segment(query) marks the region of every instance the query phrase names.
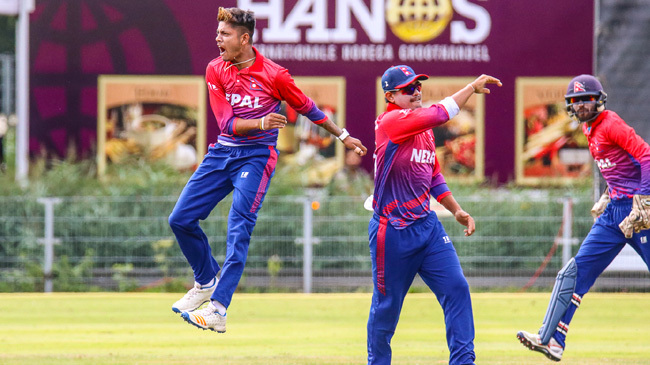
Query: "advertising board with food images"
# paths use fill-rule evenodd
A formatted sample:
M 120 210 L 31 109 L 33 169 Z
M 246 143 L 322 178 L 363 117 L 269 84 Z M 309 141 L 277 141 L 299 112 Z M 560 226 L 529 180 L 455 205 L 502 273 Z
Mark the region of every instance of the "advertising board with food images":
M 195 168 L 201 160 L 206 150 L 205 136 L 206 110 L 206 90 L 203 78 L 196 76 L 131 76 L 101 75 L 98 82 L 98 97 L 97 156 L 98 172 L 100 176 L 105 174 L 107 162 L 118 164 L 135 160 L 142 160 L 151 162 L 162 161 L 179 170 L 190 170 Z
M 581 129 L 579 123 L 571 119 L 566 111 L 564 96 L 571 77 L 539 77 L 525 78 L 516 79 L 516 177 L 517 183 L 524 184 L 545 185 L 550 184 L 565 184 L 583 178 L 590 178 L 592 174 L 592 160 L 588 148 L 588 142 Z
M 286 0 L 193 0 L 163 0 L 70 2 L 63 0 L 39 1 L 30 17 L 32 40 L 30 52 L 30 78 L 31 98 L 29 150 L 33 157 L 45 152 L 48 156 L 65 157 L 71 145 L 76 146 L 78 157 L 94 156 L 97 142 L 97 75 L 205 75 L 205 66 L 220 54 L 215 39 L 218 7 L 237 7 L 255 12 L 256 23 L 253 44 L 265 57 L 288 69 L 293 77 L 340 77 L 345 79 L 345 117 L 347 130 L 367 146 L 373 143 L 372 123 L 376 116 L 375 80 L 390 66 L 404 64 L 411 66 L 415 71 L 437 77 L 476 77 L 485 72 L 503 80 L 503 87 L 495 89 L 485 100 L 485 132 L 483 175 L 497 182 L 507 182 L 515 176 L 515 111 L 514 84 L 517 77 L 547 77 L 593 73 L 594 21 L 594 3 L 569 2 L 561 0 L 509 2 L 507 8 L 492 0 L 343 0 L 321 1 Z M 215 142 L 220 130 L 214 116 L 209 110 L 206 116 L 206 142 Z M 373 163 L 369 154 L 360 161 L 364 169 L 371 172 Z M 474 173 L 480 175 L 481 162 L 478 158 Z M 569 53 L 561 44 L 572 44 Z

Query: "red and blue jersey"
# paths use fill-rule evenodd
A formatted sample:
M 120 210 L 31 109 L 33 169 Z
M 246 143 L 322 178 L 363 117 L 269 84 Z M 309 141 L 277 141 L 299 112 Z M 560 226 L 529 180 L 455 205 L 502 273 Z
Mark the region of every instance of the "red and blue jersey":
M 630 198 L 635 194 L 650 195 L 650 146 L 639 136 L 635 132 L 633 128 L 628 125 L 614 111 L 604 110 L 590 125 L 582 124 L 583 131 L 588 140 L 590 152 L 608 185 L 610 198 L 614 200 L 619 199 Z
M 256 129 L 244 134 L 237 133 L 236 118 L 249 119 L 260 118 L 273 112 L 278 113 L 283 100 L 296 111 L 309 119 L 316 124 L 321 124 L 326 120 L 326 116 L 316 105 L 313 100 L 308 97 L 297 87 L 288 70 L 265 58 L 257 49 L 253 48 L 256 54 L 256 58 L 252 66 L 240 70 L 230 62 L 223 61 L 221 56 L 211 61 L 208 65 L 206 71 L 206 79 L 211 107 L 216 118 L 220 131 L 218 142 L 229 146 L 259 144 L 275 146 L 277 141 L 278 129 L 263 130 Z
M 451 193 L 447 186 L 435 153 L 435 142 L 432 129 L 446 122 L 459 111 L 454 99 L 448 98 L 428 108 L 420 108 L 413 110 L 400 108 L 394 104 L 388 104 L 387 111 L 378 116 L 375 122 L 375 183 L 373 207 L 375 214 L 387 218 L 391 225 L 397 229 L 405 228 L 416 220 L 430 215 L 430 195 L 439 201 Z

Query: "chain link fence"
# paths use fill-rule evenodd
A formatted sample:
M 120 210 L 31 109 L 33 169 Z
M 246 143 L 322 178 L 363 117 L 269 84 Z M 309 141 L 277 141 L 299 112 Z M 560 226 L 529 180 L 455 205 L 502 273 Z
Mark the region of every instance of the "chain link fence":
M 35 199 L 0 197 L 0 291 L 85 291 L 182 290 L 192 282 L 192 273 L 166 221 L 177 197 L 75 197 Z M 372 287 L 367 227 L 371 214 L 363 208 L 364 197 L 279 197 L 267 196 L 251 240 L 247 265 L 239 287 L 241 291 L 263 292 L 282 291 L 326 292 L 369 291 Z M 464 209 L 472 214 L 478 224 L 474 236 L 464 237 L 463 228 L 450 217 L 440 217 L 458 252 L 465 274 L 474 290 L 518 290 L 522 288 L 545 289 L 552 287 L 556 273 L 563 265 L 562 249 L 553 245 L 562 242 L 571 243 L 568 254 L 573 255 L 594 221 L 589 214 L 592 201 L 573 198 L 569 237 L 561 230 L 566 200 L 555 198 L 493 194 L 487 197 L 456 197 Z M 596 290 L 647 290 L 650 285 L 647 271 L 642 267 L 631 270 L 607 271 L 596 283 Z M 208 237 L 217 262 L 224 263 L 227 216 L 231 201 L 225 199 L 201 225 Z M 418 277 L 413 290 L 427 289 Z

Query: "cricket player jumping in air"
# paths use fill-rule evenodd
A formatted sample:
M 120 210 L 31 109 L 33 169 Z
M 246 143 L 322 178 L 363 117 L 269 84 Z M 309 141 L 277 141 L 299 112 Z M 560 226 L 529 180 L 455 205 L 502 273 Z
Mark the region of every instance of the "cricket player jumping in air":
M 296 86 L 288 71 L 260 54 L 252 45 L 255 22 L 254 13 L 236 8 L 220 8 L 218 15 L 219 22 L 216 40 L 221 55 L 208 64 L 206 74 L 210 103 L 220 129 L 217 143 L 211 144 L 203 160 L 184 188 L 169 218 L 169 223 L 183 252 L 194 272 L 195 286 L 171 307 L 173 311 L 179 313 L 187 322 L 200 328 L 221 332 L 226 330 L 226 311 L 242 275 L 247 257 L 249 242 L 260 209 L 274 172 L 278 154 L 276 147 L 278 129 L 285 127 L 286 118 L 278 113 L 282 99 L 299 113 L 337 137 L 348 148 L 363 156 L 367 150 L 358 139 L 351 137 L 347 131 L 338 127 Z M 199 225 L 199 220 L 206 219 L 215 206 L 232 191 L 233 201 L 228 218 L 227 247 L 225 262 L 221 268 L 214 258 L 206 236 Z M 203 308 L 197 309 L 206 302 L 210 302 Z
M 367 328 L 368 364 L 391 364 L 390 342 L 398 322 L 403 301 L 417 273 L 435 294 L 444 311 L 448 347 L 450 351 L 449 365 L 474 364 L 474 326 L 469 288 L 454 247 L 435 213 L 430 210 L 430 196 L 434 197 L 451 212 L 459 223 L 467 227 L 464 231 L 466 236 L 472 235 L 476 228 L 473 218 L 461 208 L 449 191 L 436 156 L 432 128 L 443 124 L 456 115 L 473 93 L 490 93 L 485 84 L 501 84 L 500 80 L 484 74 L 451 96 L 428 108 L 422 108 L 420 80 L 428 79 L 427 75 L 415 73 L 410 66 L 392 66 L 384 72 L 381 81 L 388 107 L 375 121 L 375 184 L 373 206 L 374 213 L 369 225 L 370 250 L 372 263 L 374 288 Z
M 596 220 L 575 256 L 558 273 L 547 311 L 538 334 L 521 331 L 516 334 L 522 344 L 532 350 L 540 352 L 553 361 L 560 361 L 563 355 L 566 337 L 570 322 L 583 297 L 587 293 L 598 277 L 627 243 L 641 256 L 647 266 L 650 261 L 650 245 L 648 241 L 650 222 L 650 146 L 613 111 L 605 110 L 607 96 L 600 82 L 592 75 L 580 75 L 571 80 L 565 97 L 568 114 L 582 124 L 582 129 L 588 140 L 590 152 L 608 185 L 608 190 L 594 206 L 591 211 Z

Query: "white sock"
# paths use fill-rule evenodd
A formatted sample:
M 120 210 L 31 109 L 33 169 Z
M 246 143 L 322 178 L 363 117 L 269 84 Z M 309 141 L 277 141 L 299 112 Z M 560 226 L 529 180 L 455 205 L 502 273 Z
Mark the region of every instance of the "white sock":
M 226 314 L 226 307 L 222 304 L 219 302 L 215 300 L 211 300 L 211 302 L 216 308 L 218 313 L 223 316 L 224 315 Z
M 216 277 L 212 279 L 209 283 L 202 285 L 201 284 L 201 289 L 204 289 L 212 287 L 216 282 Z

